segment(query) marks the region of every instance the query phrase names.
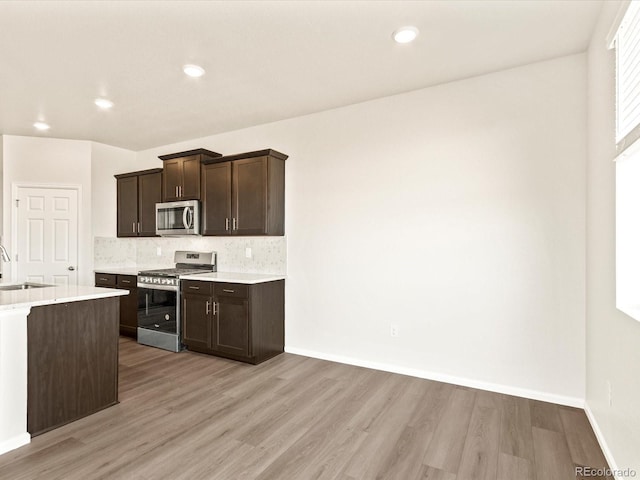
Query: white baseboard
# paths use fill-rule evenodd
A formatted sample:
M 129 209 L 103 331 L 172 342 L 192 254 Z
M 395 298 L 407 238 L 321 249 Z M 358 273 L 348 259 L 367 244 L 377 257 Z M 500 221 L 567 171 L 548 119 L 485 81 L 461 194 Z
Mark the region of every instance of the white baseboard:
M 6 440 L 0 443 L 0 455 L 8 452 L 30 443 L 31 437 L 29 433 L 23 433 L 16 436 Z
M 498 384 L 491 383 L 445 374 L 389 364 L 368 361 L 346 356 L 330 354 L 296 347 L 285 346 L 285 352 L 330 361 L 378 370 L 432 380 L 499 393 L 563 405 L 579 408 L 584 408 L 585 402 L 583 398 L 558 395 L 551 393 Z
M 584 410 L 594 432 L 596 436 L 598 442 L 602 450 L 610 469 L 614 471 L 618 470 L 618 467 L 616 463 L 612 453 L 598 424 L 587 402 L 585 402 Z

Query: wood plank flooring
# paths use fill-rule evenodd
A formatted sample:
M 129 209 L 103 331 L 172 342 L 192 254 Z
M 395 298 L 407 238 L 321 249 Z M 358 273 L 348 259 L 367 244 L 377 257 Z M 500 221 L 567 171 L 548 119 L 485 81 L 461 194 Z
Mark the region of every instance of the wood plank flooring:
M 33 439 L 31 444 L 0 456 L 0 479 L 73 479 L 306 480 L 330 479 L 531 480 L 576 480 L 574 466 L 606 467 L 606 463 L 583 410 L 288 354 L 254 366 L 189 352 L 176 354 L 140 345 L 123 337 L 120 342 L 120 404 Z

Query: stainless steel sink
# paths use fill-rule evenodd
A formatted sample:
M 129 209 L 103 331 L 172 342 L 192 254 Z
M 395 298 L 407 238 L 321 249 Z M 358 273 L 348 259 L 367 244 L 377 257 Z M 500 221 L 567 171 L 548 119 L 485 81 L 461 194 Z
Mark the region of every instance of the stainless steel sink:
M 9 285 L 4 285 L 0 284 L 0 291 L 5 291 L 22 290 L 36 288 L 52 287 L 53 285 L 35 283 L 29 282 L 25 282 L 25 283 Z

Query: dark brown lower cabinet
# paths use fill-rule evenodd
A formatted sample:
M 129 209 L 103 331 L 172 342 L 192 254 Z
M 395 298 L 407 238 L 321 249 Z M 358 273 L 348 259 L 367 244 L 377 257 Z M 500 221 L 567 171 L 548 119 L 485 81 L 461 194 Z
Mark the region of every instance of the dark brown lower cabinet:
M 28 386 L 27 429 L 32 437 L 96 412 L 117 403 L 118 375 L 118 333 L 119 297 L 108 298 L 33 307 L 27 319 L 28 337 Z
M 284 280 L 249 285 L 186 280 L 182 282 L 182 322 L 183 342 L 189 350 L 201 352 L 255 364 L 260 363 L 284 351 Z
M 117 289 L 124 289 L 129 291 L 129 295 L 120 297 L 120 315 L 119 326 L 120 334 L 137 339 L 137 330 L 138 324 L 137 320 L 138 302 L 137 277 L 129 275 L 117 275 Z
M 137 320 L 138 304 L 137 281 L 137 276 L 133 275 L 122 275 L 99 273 L 95 273 L 95 286 L 99 287 L 125 289 L 129 291 L 129 295 L 120 297 L 120 305 L 119 326 L 120 335 L 131 337 L 137 340 Z

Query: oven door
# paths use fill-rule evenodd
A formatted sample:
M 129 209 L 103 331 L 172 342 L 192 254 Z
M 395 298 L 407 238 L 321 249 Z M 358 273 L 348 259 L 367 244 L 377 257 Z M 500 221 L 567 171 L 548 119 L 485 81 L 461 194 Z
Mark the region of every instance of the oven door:
M 160 332 L 179 336 L 179 332 L 180 325 L 178 308 L 179 302 L 179 289 L 174 287 L 164 287 L 159 285 L 151 287 L 138 284 L 138 328 L 156 332 Z

